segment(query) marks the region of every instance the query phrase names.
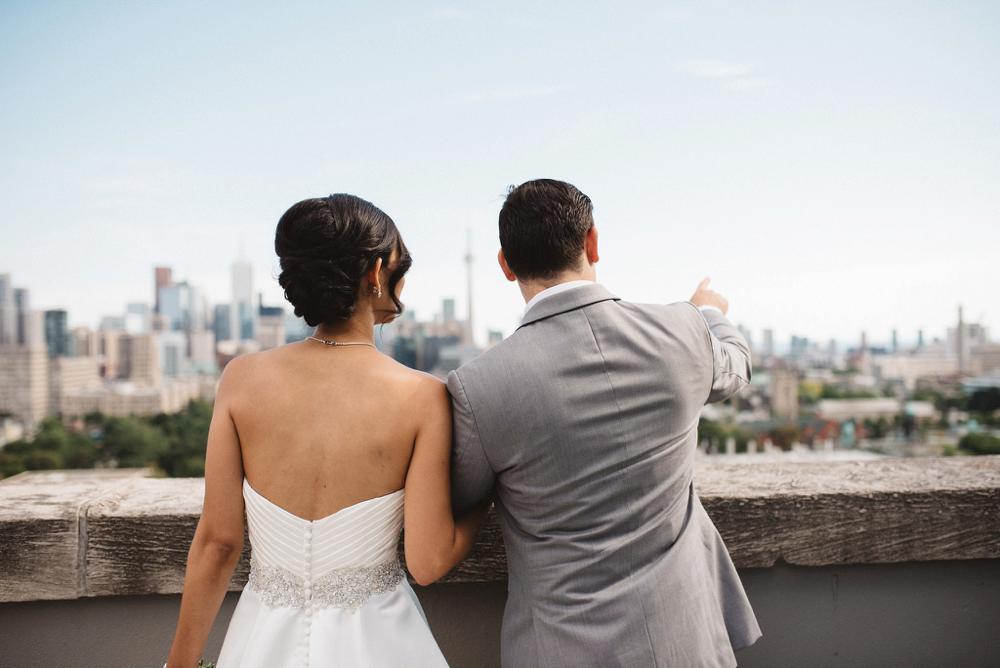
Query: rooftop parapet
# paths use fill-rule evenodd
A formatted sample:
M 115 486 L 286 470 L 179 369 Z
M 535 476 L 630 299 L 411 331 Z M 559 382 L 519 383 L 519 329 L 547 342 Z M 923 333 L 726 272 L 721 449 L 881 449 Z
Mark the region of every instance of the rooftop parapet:
M 694 486 L 723 537 L 737 567 L 769 567 L 779 561 L 806 566 L 1000 558 L 1000 456 L 810 463 L 698 463 Z M 94 596 L 179 593 L 182 588 L 186 556 L 204 499 L 202 478 L 148 478 L 134 471 L 33 471 L 0 481 L 0 602 L 71 599 Z M 447 582 L 494 582 L 506 579 L 504 550 L 498 526 L 492 517 L 469 557 L 443 580 Z M 247 579 L 249 541 L 229 587 L 240 590 Z

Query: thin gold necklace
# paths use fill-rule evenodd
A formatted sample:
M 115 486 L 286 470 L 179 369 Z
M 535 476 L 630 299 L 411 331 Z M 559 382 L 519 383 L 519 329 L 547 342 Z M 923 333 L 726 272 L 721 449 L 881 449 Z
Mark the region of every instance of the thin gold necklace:
M 331 339 L 321 339 L 311 335 L 305 338 L 317 341 L 329 346 L 366 346 L 375 347 L 374 343 L 362 342 L 342 342 Z

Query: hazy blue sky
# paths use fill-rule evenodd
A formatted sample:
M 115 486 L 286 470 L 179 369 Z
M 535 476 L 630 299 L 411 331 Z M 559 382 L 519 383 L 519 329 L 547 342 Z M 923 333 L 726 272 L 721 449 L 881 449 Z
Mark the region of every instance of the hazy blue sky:
M 634 302 L 684 300 L 704 274 L 730 299 L 732 318 L 756 330 L 771 325 L 782 341 L 792 334 L 855 341 L 863 328 L 878 343 L 896 326 L 907 341 L 920 326 L 935 337 L 953 320 L 958 301 L 1000 335 L 1000 2 L 839 2 L 584 3 L 468 3 L 419 7 L 416 3 L 0 3 L 0 269 L 31 290 L 35 307 L 69 308 L 71 324 L 96 325 L 100 314 L 121 312 L 125 301 L 152 299 L 152 265 L 161 263 L 205 289 L 213 302 L 229 299 L 228 267 L 243 245 L 268 304 L 283 303 L 272 244 L 275 222 L 291 203 L 306 197 L 349 191 L 374 201 L 395 219 L 416 259 L 403 298 L 419 317 L 431 317 L 443 296 L 455 295 L 464 314 L 463 248 L 466 226 L 473 229 L 478 325 L 512 331 L 524 303 L 496 267 L 496 214 L 507 186 L 540 176 L 569 180 L 593 198 L 601 243 L 600 281 Z

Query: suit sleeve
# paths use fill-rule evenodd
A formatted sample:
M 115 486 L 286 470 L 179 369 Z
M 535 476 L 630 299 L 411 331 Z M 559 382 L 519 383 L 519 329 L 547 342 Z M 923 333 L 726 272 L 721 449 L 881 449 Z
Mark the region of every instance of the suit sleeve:
M 735 326 L 720 311 L 698 309 L 701 318 L 707 324 L 713 361 L 713 376 L 711 390 L 705 403 L 722 401 L 732 396 L 750 383 L 752 373 L 751 352 L 747 341 Z
M 447 387 L 452 400 L 453 412 L 453 432 L 451 466 L 452 507 L 456 514 L 461 514 L 470 509 L 486 498 L 492 491 L 495 481 L 495 474 L 485 455 L 475 417 L 461 379 L 456 371 L 450 371 L 447 378 Z

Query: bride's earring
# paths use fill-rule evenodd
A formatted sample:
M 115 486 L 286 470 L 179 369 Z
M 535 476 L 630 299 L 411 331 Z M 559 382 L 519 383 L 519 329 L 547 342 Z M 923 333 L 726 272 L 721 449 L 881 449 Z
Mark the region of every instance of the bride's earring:
M 377 298 L 381 298 L 382 296 L 382 291 L 380 287 L 373 286 L 373 292 L 375 292 Z

